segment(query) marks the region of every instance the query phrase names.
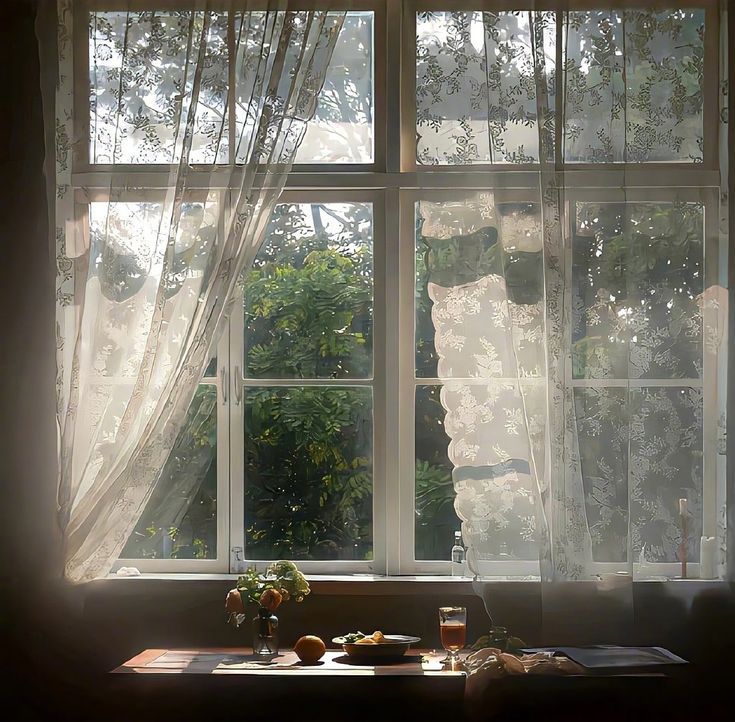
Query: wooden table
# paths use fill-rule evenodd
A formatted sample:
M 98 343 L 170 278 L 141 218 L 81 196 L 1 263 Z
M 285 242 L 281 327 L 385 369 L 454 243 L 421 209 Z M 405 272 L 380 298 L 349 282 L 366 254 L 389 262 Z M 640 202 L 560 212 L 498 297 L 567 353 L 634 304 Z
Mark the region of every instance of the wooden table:
M 114 674 L 189 674 L 293 677 L 297 676 L 337 677 L 342 676 L 397 676 L 452 677 L 463 683 L 465 676 L 463 671 L 443 670 L 440 661 L 446 655 L 433 650 L 411 650 L 401 659 L 391 663 L 372 664 L 362 661 L 356 662 L 341 650 L 328 650 L 322 659 L 315 665 L 304 665 L 292 650 L 286 650 L 273 660 L 273 664 L 265 664 L 252 655 L 252 650 L 245 648 L 205 648 L 201 649 L 147 649 L 113 670 Z
M 277 658 L 275 665 L 256 665 L 250 649 L 236 648 L 146 649 L 108 674 L 113 698 L 126 706 L 119 711 L 119 720 L 177 720 L 237 720 L 320 722 L 368 719 L 372 722 L 419 719 L 423 721 L 454 722 L 465 719 L 465 673 L 441 670 L 443 651 L 410 650 L 401 662 L 390 664 L 354 664 L 342 651 L 329 650 L 319 665 L 305 667 L 289 649 Z M 489 685 L 479 707 L 481 720 L 550 720 L 563 722 L 596 720 L 647 719 L 687 720 L 702 719 L 687 704 L 686 681 L 660 675 L 628 676 L 583 676 L 549 677 L 538 674 L 500 678 Z
M 318 665 L 304 666 L 291 650 L 286 650 L 270 665 L 256 665 L 250 649 L 236 648 L 147 649 L 113 670 L 109 677 L 115 697 L 128 705 L 121 719 L 224 719 L 269 719 L 309 721 L 338 720 L 397 720 L 414 719 L 451 721 L 463 719 L 465 672 L 442 670 L 440 661 L 445 655 L 444 651 L 410 650 L 401 661 L 389 664 L 355 664 L 342 650 L 328 650 Z M 265 715 L 251 714 L 251 710 L 262 710 Z

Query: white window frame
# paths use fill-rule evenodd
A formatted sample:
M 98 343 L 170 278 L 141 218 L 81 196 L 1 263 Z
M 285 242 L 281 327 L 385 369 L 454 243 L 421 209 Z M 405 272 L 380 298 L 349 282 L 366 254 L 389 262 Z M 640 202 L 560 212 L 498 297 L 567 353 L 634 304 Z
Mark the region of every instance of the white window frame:
M 354 200 L 373 203 L 374 279 L 374 378 L 356 385 L 372 385 L 374 402 L 373 531 L 374 559 L 369 562 L 298 562 L 306 572 L 331 574 L 362 573 L 395 575 L 450 574 L 450 561 L 415 560 L 414 397 L 416 387 L 436 380 L 415 377 L 414 312 L 414 201 L 454 196 L 460 191 L 480 190 L 532 199 L 538 191 L 538 167 L 501 164 L 462 166 L 418 166 L 415 155 L 415 11 L 457 8 L 446 0 L 288 0 L 291 7 L 374 11 L 374 156 L 372 164 L 296 165 L 288 178 L 281 202 L 336 202 Z M 588 197 L 607 202 L 623 186 L 625 199 L 679 196 L 704 202 L 706 286 L 727 275 L 726 249 L 722 249 L 718 235 L 719 184 L 718 145 L 718 17 L 716 0 L 690 0 L 685 7 L 706 7 L 707 34 L 704 115 L 704 163 L 590 164 L 562 164 L 567 199 Z M 217 494 L 217 556 L 211 560 L 120 559 L 114 567 L 135 565 L 145 573 L 236 573 L 244 568 L 232 548 L 245 548 L 245 563 L 267 564 L 266 560 L 248 559 L 243 528 L 244 440 L 241 392 L 250 383 L 243 378 L 243 326 L 240 314 L 233 316 L 217 347 L 218 375 L 201 381 L 218 385 Z M 74 145 L 73 187 L 101 194 L 112 188 L 141 187 L 166 188 L 169 166 L 90 165 L 87 143 Z M 713 493 L 724 474 L 724 458 L 716 454 L 717 420 L 722 402 L 723 358 L 719 367 L 705 368 L 704 484 L 707 489 L 703 533 L 712 535 L 717 518 Z M 193 0 L 121 0 L 87 0 L 75 17 L 74 43 L 77 109 L 87 106 L 88 53 L 86 11 L 194 6 Z M 563 9 L 611 5 L 589 0 L 465 0 L 461 9 Z M 486 562 L 481 572 L 504 577 L 538 575 L 538 562 Z M 194 168 L 189 175 L 191 188 L 218 185 L 226 202 L 229 170 L 220 174 Z M 77 111 L 77 137 L 85 139 L 89 125 Z M 678 573 L 678 563 L 657 566 L 664 577 Z M 613 6 L 643 6 L 641 0 L 614 0 Z M 618 570 L 620 564 L 599 564 L 599 573 Z M 672 6 L 664 0 L 649 0 L 645 6 Z M 353 385 L 353 381 L 334 381 L 338 385 Z

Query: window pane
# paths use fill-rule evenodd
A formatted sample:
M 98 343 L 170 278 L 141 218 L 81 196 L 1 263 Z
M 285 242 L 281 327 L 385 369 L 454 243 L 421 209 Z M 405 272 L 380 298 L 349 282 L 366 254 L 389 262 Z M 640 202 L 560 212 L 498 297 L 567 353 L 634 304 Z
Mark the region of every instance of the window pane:
M 631 391 L 631 433 L 629 484 L 631 497 L 633 551 L 635 559 L 641 547 L 645 545 L 647 560 L 676 562 L 680 533 L 678 499 L 687 497 L 690 517 L 688 557 L 690 561 L 699 561 L 699 542 L 702 531 L 702 427 L 703 397 L 701 388 L 648 386 Z
M 575 378 L 702 378 L 702 328 L 701 297 L 703 290 L 703 208 L 700 204 L 642 203 L 578 203 L 576 214 L 576 229 L 573 239 L 573 372 Z
M 628 526 L 628 492 L 629 393 L 627 388 L 574 388 L 576 426 L 580 460 L 584 486 L 587 516 L 593 547 L 593 555 L 596 561 L 620 562 L 626 559 L 629 533 Z
M 372 392 L 368 387 L 311 387 L 248 388 L 245 397 L 245 525 L 246 557 L 250 559 L 339 560 L 364 560 L 372 558 Z
M 374 12 L 349 12 L 345 19 L 326 74 L 324 85 L 319 95 L 316 114 L 309 124 L 296 156 L 296 163 L 371 163 L 373 159 L 374 119 L 373 34 Z
M 153 493 L 135 529 L 124 547 L 121 558 L 135 559 L 162 558 L 185 559 L 211 559 L 217 557 L 217 391 L 214 385 L 200 384 L 189 409 L 185 423 L 164 466 Z
M 678 499 L 687 497 L 689 512 L 689 535 L 688 560 L 698 561 L 702 519 L 702 390 L 698 388 L 649 386 L 635 389 L 606 387 L 598 388 L 575 388 L 574 395 L 580 459 L 585 489 L 586 509 L 592 537 L 594 558 L 598 561 L 621 561 L 626 560 L 628 541 L 632 544 L 633 556 L 636 561 L 643 547 L 647 562 L 676 562 L 680 533 Z M 630 508 L 630 533 L 628 527 L 628 508 Z
M 125 317 L 137 327 L 144 327 L 152 310 L 145 302 L 155 303 L 159 282 L 165 286 L 167 301 L 173 299 L 185 288 L 189 296 L 189 302 L 195 302 L 203 280 L 211 269 L 212 257 L 210 250 L 216 238 L 219 215 L 218 193 L 210 191 L 206 199 L 185 201 L 181 206 L 171 255 L 169 245 L 172 218 L 170 207 L 159 201 L 96 201 L 89 204 L 90 254 L 90 277 L 97 277 L 101 295 L 110 302 L 121 304 L 104 310 L 115 317 L 116 325 L 121 326 Z
M 415 401 L 415 451 L 416 455 L 415 472 L 415 559 L 420 560 L 449 560 L 451 548 L 454 542 L 454 532 L 460 529 L 460 521 L 454 509 L 454 488 L 452 480 L 452 465 L 447 454 L 447 448 L 450 440 L 444 429 L 445 412 L 440 400 L 440 386 L 417 386 Z
M 536 90 L 529 24 L 530 12 L 437 11 L 416 13 L 416 80 L 417 162 L 424 165 L 463 165 L 477 163 L 526 163 L 538 161 L 538 142 Z M 534 21 L 542 28 L 547 65 L 551 70 L 555 62 L 555 21 L 553 13 L 534 13 Z
M 308 204 L 279 204 L 274 211 L 265 240 L 244 283 L 244 306 L 246 374 L 253 378 L 370 378 L 372 372 L 373 292 L 372 205 L 365 203 L 312 203 Z
M 296 152 L 295 161 L 299 163 L 364 163 L 373 161 L 373 12 L 347 13 L 331 58 L 318 99 L 314 118 L 307 124 L 301 144 Z M 236 32 L 238 39 L 236 110 L 238 145 L 237 162 L 243 162 L 251 156 L 250 141 L 260 120 L 261 109 L 251 98 L 261 96 L 261 90 L 255 89 L 262 81 L 262 69 L 259 65 L 263 45 L 270 43 L 273 35 L 278 35 L 283 16 L 262 12 L 236 14 Z M 279 96 L 290 98 L 292 77 L 300 61 L 301 40 L 291 43 L 284 59 L 285 69 L 280 78 Z M 289 158 L 302 127 L 299 119 L 286 135 L 285 144 L 275 151 L 281 159 Z M 330 13 L 326 23 L 338 23 L 338 14 Z M 310 27 L 305 21 L 295 26 L 295 31 Z
M 420 201 L 416 204 L 416 362 L 418 378 L 436 377 L 445 381 L 444 386 L 419 386 L 416 393 L 416 558 L 448 558 L 452 534 L 459 524 L 455 506 L 466 521 L 463 532 L 481 552 L 481 560 L 536 560 L 538 556 L 535 528 L 535 483 L 531 475 L 531 449 L 543 448 L 544 422 L 542 275 L 540 207 L 533 203 L 500 201 L 491 193 L 475 193 L 454 200 Z M 524 432 L 527 420 L 531 438 Z M 512 333 L 511 315 L 517 333 Z M 442 506 L 447 497 L 453 504 Z
M 464 378 L 488 375 L 487 364 L 501 363 L 500 371 L 496 368 L 491 375 L 516 377 L 516 363 L 510 353 L 512 346 L 507 331 L 508 302 L 518 305 L 541 321 L 539 304 L 543 293 L 541 218 L 539 204 L 498 202 L 491 193 L 477 193 L 458 200 L 417 202 L 415 207 L 416 229 L 416 372 L 418 377 Z M 538 375 L 535 343 L 530 342 L 526 359 L 522 341 L 516 343 L 522 361 L 531 375 Z M 455 352 L 446 355 L 442 368 L 438 368 L 437 343 Z M 495 346 L 500 356 L 489 350 L 489 345 Z
M 565 111 L 564 156 L 567 161 L 582 162 L 702 161 L 703 149 L 704 9 L 675 9 L 657 10 L 641 9 L 613 10 L 605 9 L 568 12 L 565 73 Z
M 210 360 L 205 371 L 204 376 L 207 377 L 216 377 L 217 373 L 217 357 L 215 356 L 210 359 Z
M 104 164 L 120 163 L 171 164 L 179 161 L 181 139 L 192 95 L 194 74 L 190 71 L 197 58 L 205 13 L 190 11 L 91 12 L 89 34 L 90 110 L 90 162 Z M 208 16 L 206 44 L 190 159 L 194 163 L 227 162 L 227 148 L 226 103 L 228 66 L 227 53 L 227 13 L 210 12 Z
M 197 62 L 203 23 L 207 20 L 205 57 L 201 69 L 192 146 L 188 157 L 192 163 L 225 163 L 229 161 L 229 120 L 226 113 L 229 82 L 229 53 L 227 43 L 228 12 L 176 11 L 91 12 L 89 32 L 90 112 L 90 159 L 92 163 L 170 164 L 180 161 L 180 146 L 193 88 L 195 74 L 190 71 Z M 373 12 L 352 12 L 347 14 L 318 101 L 315 116 L 309 124 L 296 157 L 298 163 L 368 163 L 373 161 L 374 118 L 373 55 Z M 254 118 L 250 101 L 256 73 L 254 58 L 260 57 L 261 48 L 272 30 L 263 11 L 234 16 L 239 86 L 236 95 L 237 135 L 249 138 L 255 128 L 246 126 Z M 288 63 L 297 63 L 296 56 L 287 58 Z M 289 72 L 284 82 L 290 83 Z

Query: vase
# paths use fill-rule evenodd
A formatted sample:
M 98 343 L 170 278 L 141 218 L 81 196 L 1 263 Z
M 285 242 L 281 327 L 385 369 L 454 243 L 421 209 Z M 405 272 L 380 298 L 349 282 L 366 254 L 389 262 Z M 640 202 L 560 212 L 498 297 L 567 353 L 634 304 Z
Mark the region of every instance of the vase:
M 253 630 L 253 654 L 262 658 L 268 658 L 276 656 L 279 650 L 278 641 L 278 617 L 265 607 L 260 607 L 257 615 L 253 620 L 252 624 Z

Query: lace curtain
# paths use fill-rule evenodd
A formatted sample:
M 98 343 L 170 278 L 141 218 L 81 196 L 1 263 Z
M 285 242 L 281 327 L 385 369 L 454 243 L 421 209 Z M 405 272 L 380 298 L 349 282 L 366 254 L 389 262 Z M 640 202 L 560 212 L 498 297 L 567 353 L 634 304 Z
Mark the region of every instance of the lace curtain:
M 724 411 L 726 262 L 719 248 L 727 248 L 726 188 L 711 185 L 693 190 L 661 184 L 662 167 L 690 169 L 713 162 L 726 172 L 725 144 L 719 160 L 705 154 L 717 139 L 705 121 L 705 48 L 718 44 L 716 13 L 699 8 L 682 10 L 623 9 L 503 12 L 458 11 L 417 14 L 417 155 L 421 165 L 507 163 L 505 188 L 467 194 L 453 202 L 420 202 L 417 234 L 424 244 L 442 400 L 459 515 L 471 570 L 477 578 L 498 573 L 502 561 L 544 581 L 545 615 L 570 603 L 562 581 L 579 581 L 620 609 L 630 607 L 632 578 L 677 577 L 682 555 L 696 572 L 702 535 L 714 537 L 714 572 L 721 577 L 725 569 Z M 513 164 L 538 173 L 538 191 L 530 195 L 513 191 Z M 596 183 L 595 169 L 615 173 L 615 183 Z M 682 536 L 680 500 L 686 499 L 687 537 Z
M 149 500 L 194 400 L 193 420 L 216 401 L 212 394 L 195 394 L 216 342 L 217 332 L 229 311 L 239 275 L 253 258 L 311 116 L 345 14 L 340 12 L 286 10 L 286 3 L 237 4 L 237 11 L 212 10 L 204 3 L 185 10 L 84 10 L 70 0 L 60 0 L 58 7 L 58 62 L 53 133 L 56 156 L 58 415 L 60 445 L 59 516 L 64 538 L 66 578 L 82 582 L 108 573 Z M 168 179 L 163 188 L 144 188 L 128 164 L 166 171 Z M 72 87 L 73 67 L 89 63 L 89 92 Z M 102 187 L 77 181 L 80 170 L 104 170 Z M 168 498 L 185 498 L 191 474 L 178 477 L 181 492 Z M 189 465 L 201 464 L 194 445 Z

